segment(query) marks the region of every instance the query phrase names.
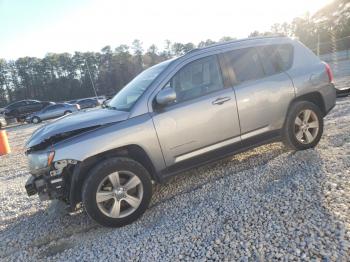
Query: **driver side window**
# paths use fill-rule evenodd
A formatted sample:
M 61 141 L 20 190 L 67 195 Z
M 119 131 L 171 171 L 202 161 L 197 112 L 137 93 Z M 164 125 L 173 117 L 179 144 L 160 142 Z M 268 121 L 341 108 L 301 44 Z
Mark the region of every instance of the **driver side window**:
M 169 87 L 174 88 L 177 97 L 176 102 L 180 102 L 196 98 L 224 88 L 223 85 L 221 74 L 217 58 L 215 55 L 203 58 L 202 58 L 186 65 L 175 74 L 166 86 Z

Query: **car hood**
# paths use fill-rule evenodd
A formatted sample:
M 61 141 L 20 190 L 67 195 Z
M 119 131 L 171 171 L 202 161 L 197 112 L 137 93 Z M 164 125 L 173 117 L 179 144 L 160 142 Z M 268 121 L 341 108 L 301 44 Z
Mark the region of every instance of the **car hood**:
M 82 111 L 62 117 L 53 122 L 50 123 L 36 130 L 26 144 L 27 149 L 34 147 L 40 144 L 51 144 L 56 142 L 90 130 L 98 128 L 102 126 L 126 120 L 130 114 L 127 112 L 114 110 L 112 109 L 98 109 L 96 110 L 86 111 Z

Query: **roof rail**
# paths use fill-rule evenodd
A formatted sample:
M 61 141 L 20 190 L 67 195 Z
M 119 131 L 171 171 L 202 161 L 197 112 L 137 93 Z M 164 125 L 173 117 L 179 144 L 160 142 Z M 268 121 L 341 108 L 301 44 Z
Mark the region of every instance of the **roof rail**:
M 184 55 L 188 54 L 201 50 L 205 50 L 205 49 L 214 47 L 228 44 L 240 42 L 252 40 L 265 39 L 283 37 L 287 37 L 286 35 L 282 34 L 276 34 L 272 35 L 264 36 L 250 37 L 246 38 L 238 39 L 227 41 L 214 43 L 210 45 L 203 47 L 196 48 L 191 50 Z

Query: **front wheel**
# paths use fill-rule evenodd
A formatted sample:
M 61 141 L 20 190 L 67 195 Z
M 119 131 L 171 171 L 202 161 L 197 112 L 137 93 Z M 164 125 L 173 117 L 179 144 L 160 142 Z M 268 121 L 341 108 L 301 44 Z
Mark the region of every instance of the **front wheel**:
M 152 194 L 152 185 L 149 173 L 140 163 L 128 158 L 117 157 L 105 160 L 92 169 L 83 185 L 82 196 L 83 204 L 88 215 L 99 224 L 109 227 L 120 227 L 131 223 L 140 217 L 146 210 L 150 202 Z
M 284 143 L 290 148 L 297 150 L 303 150 L 315 147 L 319 142 L 323 133 L 323 116 L 321 111 L 318 106 L 310 102 L 304 101 L 295 102 L 291 107 L 288 115 L 286 121 L 283 134 L 284 138 Z

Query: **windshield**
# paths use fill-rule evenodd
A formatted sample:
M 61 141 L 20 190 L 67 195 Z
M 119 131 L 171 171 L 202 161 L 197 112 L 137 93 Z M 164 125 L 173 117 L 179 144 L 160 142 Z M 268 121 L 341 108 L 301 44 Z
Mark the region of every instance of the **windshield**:
M 129 111 L 131 108 L 141 96 L 154 80 L 169 64 L 171 62 L 168 60 L 152 67 L 144 71 L 137 76 L 130 82 L 111 99 L 107 106 L 114 109 L 124 111 Z

